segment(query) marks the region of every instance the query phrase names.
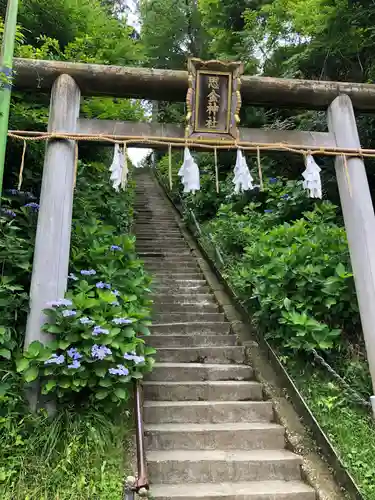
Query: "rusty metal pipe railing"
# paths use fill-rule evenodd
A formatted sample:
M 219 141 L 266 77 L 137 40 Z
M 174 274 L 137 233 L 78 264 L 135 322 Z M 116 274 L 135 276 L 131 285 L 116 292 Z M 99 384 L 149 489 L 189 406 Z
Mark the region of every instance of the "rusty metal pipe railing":
M 149 485 L 147 471 L 147 467 L 145 453 L 144 434 L 143 411 L 143 390 L 142 381 L 136 380 L 134 385 L 135 399 L 135 413 L 136 435 L 137 459 L 137 465 L 138 473 L 135 488 L 135 492 L 140 493 L 142 489 L 148 491 Z

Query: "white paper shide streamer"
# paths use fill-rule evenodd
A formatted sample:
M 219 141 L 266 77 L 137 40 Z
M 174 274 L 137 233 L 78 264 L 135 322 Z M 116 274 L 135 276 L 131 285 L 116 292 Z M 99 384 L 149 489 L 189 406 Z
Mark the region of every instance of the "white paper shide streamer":
M 111 174 L 110 179 L 112 183 L 113 188 L 119 193 L 120 187 L 124 189 L 127 183 L 127 179 L 128 171 L 126 155 L 123 151 L 121 151 L 120 145 L 116 143 L 114 149 L 114 154 L 112 163 L 110 169 Z
M 317 164 L 311 154 L 305 155 L 305 164 L 306 168 L 302 175 L 304 179 L 303 184 L 304 189 L 309 190 L 309 194 L 310 198 L 322 198 L 322 188 L 320 174 L 321 168 Z
M 184 154 L 184 158 L 183 163 L 178 173 L 184 186 L 184 193 L 194 192 L 200 190 L 200 176 L 199 169 L 197 164 L 190 153 L 189 148 L 185 147 Z
M 234 175 L 233 184 L 235 185 L 234 192 L 237 194 L 241 192 L 246 191 L 253 189 L 253 177 L 252 177 L 247 164 L 246 159 L 239 148 L 237 151 L 237 157 L 235 166 L 234 171 Z

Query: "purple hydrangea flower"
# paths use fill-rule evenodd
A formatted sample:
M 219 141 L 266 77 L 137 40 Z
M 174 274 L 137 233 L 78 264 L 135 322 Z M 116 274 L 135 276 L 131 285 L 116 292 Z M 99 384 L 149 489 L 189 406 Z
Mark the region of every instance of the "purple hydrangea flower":
M 116 289 L 111 292 L 117 297 L 120 295 L 120 292 Z
M 90 325 L 94 324 L 94 321 L 90 319 L 87 317 L 83 317 L 81 318 L 80 319 L 80 323 L 86 325 Z
M 78 360 L 82 358 L 82 356 L 78 351 L 76 348 L 70 348 L 67 352 L 68 356 L 74 360 Z
M 105 283 L 102 281 L 96 283 L 96 287 L 100 289 L 105 289 L 103 288 L 110 289 L 111 287 L 111 285 L 107 283 Z
M 131 319 L 123 318 L 114 318 L 112 321 L 113 323 L 117 325 L 126 324 L 131 324 L 132 322 L 132 320 Z
M 265 211 L 264 209 L 264 213 L 271 213 L 274 211 L 270 209 L 266 209 Z
M 62 355 L 52 354 L 51 358 L 45 361 L 44 364 L 46 365 L 53 364 L 60 365 L 64 363 L 65 362 L 65 358 L 64 355 Z
M 107 335 L 109 334 L 109 330 L 107 329 L 105 329 L 99 326 L 95 326 L 93 330 L 93 335 L 96 336 L 100 334 L 104 334 Z
M 278 182 L 278 179 L 274 177 L 270 177 L 272 178 L 269 178 L 269 182 L 272 184 L 274 184 Z
M 38 211 L 40 207 L 39 203 L 31 202 L 24 205 L 25 208 L 30 208 L 34 211 Z
M 78 360 L 74 359 L 71 365 L 70 363 L 67 367 L 69 369 L 76 369 L 80 368 L 81 364 Z
M 47 302 L 47 306 L 50 307 L 59 307 L 63 306 L 68 307 L 73 305 L 72 301 L 68 299 L 57 299 L 59 300 Z
M 106 346 L 100 345 L 94 344 L 96 345 L 93 345 L 91 350 L 91 354 L 93 358 L 101 360 L 105 359 L 105 357 L 111 355 L 112 353 L 111 349 L 107 348 Z
M 68 279 L 70 279 L 74 281 L 77 281 L 78 279 L 78 277 L 73 273 L 71 273 L 68 275 Z
M 108 372 L 113 375 L 126 376 L 129 374 L 129 370 L 123 365 L 119 365 L 121 364 L 117 365 L 117 368 L 109 368 Z
M 88 270 L 82 270 L 80 271 L 81 275 L 89 276 L 91 275 L 95 275 L 96 273 L 96 271 L 92 269 Z
M 112 245 L 111 248 L 111 250 L 116 251 L 122 251 L 122 247 L 121 247 L 117 245 Z
M 2 208 L 1 211 L 4 215 L 8 216 L 13 218 L 16 217 L 16 213 L 13 211 L 9 209 Z
M 74 310 L 64 310 L 62 313 L 63 316 L 66 317 L 71 317 L 76 316 L 77 312 Z

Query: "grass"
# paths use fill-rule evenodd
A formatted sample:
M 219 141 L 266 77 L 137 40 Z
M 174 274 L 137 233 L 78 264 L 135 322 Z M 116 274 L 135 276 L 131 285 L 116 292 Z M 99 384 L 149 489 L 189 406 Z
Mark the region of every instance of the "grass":
M 75 410 L 64 409 L 51 421 L 42 413 L 34 416 L 27 413 L 8 415 L 7 422 L 1 421 L 0 432 L 0 499 L 7 500 L 122 500 L 123 480 L 129 466 L 129 455 L 123 444 L 130 441 L 131 427 L 126 411 L 118 412 L 116 417 L 101 414 L 91 409 L 79 413 Z
M 356 482 L 365 500 L 375 500 L 375 425 L 369 411 L 350 402 L 349 396 L 345 395 L 341 386 L 331 379 L 329 374 L 318 367 L 288 358 L 286 362 L 286 367 L 324 431 L 330 439 L 342 461 Z

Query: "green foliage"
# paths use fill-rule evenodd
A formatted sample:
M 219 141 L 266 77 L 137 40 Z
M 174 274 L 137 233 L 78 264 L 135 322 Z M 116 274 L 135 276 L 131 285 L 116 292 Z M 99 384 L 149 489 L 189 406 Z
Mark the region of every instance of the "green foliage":
M 167 68 L 183 68 L 186 64 L 186 58 L 189 56 L 202 56 L 205 49 L 205 35 L 200 20 L 200 15 L 196 0 L 187 0 L 183 2 L 177 2 L 174 0 L 141 0 L 140 5 L 140 11 L 142 23 L 142 28 L 141 37 L 146 50 L 147 59 L 152 67 Z
M 342 330 L 353 335 L 359 325 L 358 309 L 354 296 L 353 276 L 345 270 L 349 268 L 349 256 L 344 230 L 334 223 L 335 207 L 326 202 L 319 205 L 311 212 L 301 212 L 308 202 L 299 185 L 290 181 L 286 186 L 279 180 L 268 193 L 266 200 L 268 208 L 264 209 L 261 203 L 251 203 L 239 214 L 233 211 L 233 205 L 223 205 L 218 212 L 217 217 L 207 225 L 207 230 L 211 231 L 221 250 L 227 258 L 228 267 L 226 271 L 227 276 L 239 296 L 256 320 L 259 328 L 277 344 L 285 349 L 308 351 L 314 348 L 328 350 L 339 345 Z M 280 196 L 282 191 L 288 191 Z
M 33 415 L 26 411 L 21 400 L 14 398 L 18 393 L 17 381 L 13 380 L 12 393 L 5 398 L 0 394 L 0 493 L 2 500 L 46 500 L 58 498 L 62 500 L 99 498 L 105 500 L 118 500 L 122 499 L 123 478 L 129 466 L 125 458 L 123 443 L 129 439 L 131 423 L 126 412 L 118 411 L 111 416 L 91 409 L 79 412 L 66 409 L 60 412 L 52 419 L 43 412 Z
M 375 447 L 372 437 L 374 433 L 374 421 L 368 413 L 354 404 L 348 404 L 348 396 L 344 392 L 342 386 L 331 380 L 327 379 L 327 372 L 319 367 L 293 357 L 287 357 L 286 362 L 286 367 L 301 393 L 331 441 L 339 452 L 339 456 L 359 486 L 364 499 L 371 500 L 375 497 L 375 471 L 373 466 L 375 458 Z M 361 372 L 366 372 L 363 363 Z
M 85 175 L 79 181 L 75 210 L 71 265 L 72 272 L 66 302 L 57 302 L 45 310 L 48 320 L 44 328 L 54 339 L 45 345 L 33 341 L 23 356 L 17 359 L 17 372 L 22 373 L 26 384 L 40 378 L 43 394 L 56 393 L 59 398 L 73 403 L 75 393 L 88 402 L 98 400 L 108 407 L 109 402 L 119 403 L 129 398 L 128 384 L 132 378 L 142 378 L 144 372 L 152 369 L 154 350 L 144 345 L 143 337 L 149 334 L 148 328 L 150 313 L 147 295 L 150 280 L 144 272 L 141 261 L 137 259 L 134 248 L 135 238 L 123 233 L 128 231 L 132 216 L 132 191 L 134 184 L 130 181 L 127 192 L 115 195 L 111 186 L 107 169 L 102 164 L 84 165 Z M 104 221 L 94 218 L 104 213 Z

